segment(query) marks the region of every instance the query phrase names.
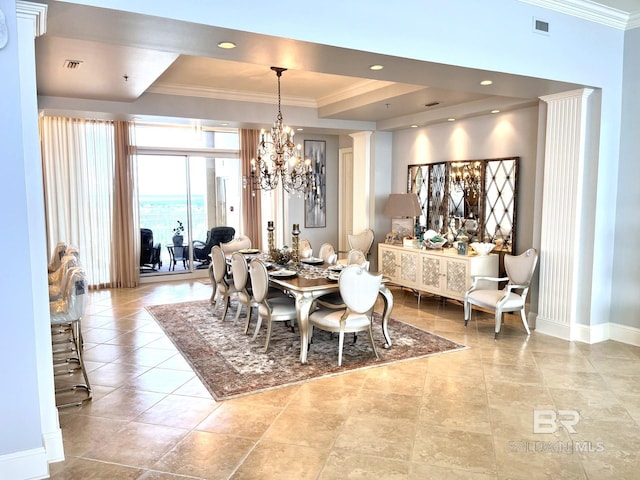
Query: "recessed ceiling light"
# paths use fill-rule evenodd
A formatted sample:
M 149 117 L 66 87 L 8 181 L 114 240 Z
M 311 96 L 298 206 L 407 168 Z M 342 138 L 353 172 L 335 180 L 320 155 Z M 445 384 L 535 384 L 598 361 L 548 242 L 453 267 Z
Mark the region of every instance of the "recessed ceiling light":
M 378 71 L 383 69 L 385 67 L 382 65 L 378 64 L 374 64 L 369 67 L 370 70 L 374 71 Z
M 418 128 L 418 125 L 414 124 L 409 127 L 411 128 Z
M 448 118 L 447 121 L 449 122 L 453 122 L 457 119 L 453 118 Z
M 492 85 L 493 83 L 493 81 L 491 80 L 484 80 L 480 82 L 480 85 L 485 86 Z
M 235 43 L 228 41 L 222 41 L 217 44 L 217 45 L 219 48 L 226 49 L 231 49 L 236 48 L 237 45 Z
M 230 123 L 225 122 L 224 122 L 219 125 L 225 127 L 230 125 L 228 124 Z
M 492 112 L 490 113 L 495 114 L 500 113 L 500 110 L 499 109 L 495 109 L 490 111 Z
M 299 128 L 296 129 L 296 131 L 303 131 L 304 129 L 299 127 Z

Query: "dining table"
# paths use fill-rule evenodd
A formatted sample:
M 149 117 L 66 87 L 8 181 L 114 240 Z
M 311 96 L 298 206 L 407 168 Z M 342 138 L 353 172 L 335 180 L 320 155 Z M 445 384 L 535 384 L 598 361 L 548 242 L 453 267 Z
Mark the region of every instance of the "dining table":
M 283 274 L 278 274 L 282 269 L 271 270 L 270 281 L 272 285 L 289 293 L 294 297 L 300 334 L 301 347 L 300 352 L 300 360 L 302 364 L 307 363 L 307 358 L 309 338 L 309 315 L 316 299 L 330 293 L 339 291 L 339 284 L 335 276 L 329 275 L 331 265 L 325 264 L 309 265 L 302 262 L 298 265 L 285 267 L 287 272 Z M 382 331 L 385 341 L 384 348 L 390 348 L 392 344 L 388 329 L 388 324 L 393 306 L 393 296 L 386 284 L 388 280 L 383 277 L 379 292 L 383 301 L 382 324 Z

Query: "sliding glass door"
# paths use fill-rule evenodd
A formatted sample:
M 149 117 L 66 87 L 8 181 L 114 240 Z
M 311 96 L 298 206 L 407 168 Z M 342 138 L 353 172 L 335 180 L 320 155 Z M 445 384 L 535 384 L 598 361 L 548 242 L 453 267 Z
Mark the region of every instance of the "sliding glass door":
M 241 223 L 240 186 L 240 161 L 236 158 L 217 158 L 201 156 L 166 154 L 138 154 L 138 184 L 140 227 L 151 231 L 153 237 L 152 254 L 160 256 L 145 265 L 141 264 L 141 275 L 189 273 L 207 266 L 207 258 L 195 258 L 193 247 L 206 243 L 208 230 L 216 226 L 228 225 L 239 231 Z M 177 232 L 182 234 L 182 243 L 174 237 Z M 177 231 L 181 225 L 185 231 Z M 141 247 L 145 256 L 145 244 Z

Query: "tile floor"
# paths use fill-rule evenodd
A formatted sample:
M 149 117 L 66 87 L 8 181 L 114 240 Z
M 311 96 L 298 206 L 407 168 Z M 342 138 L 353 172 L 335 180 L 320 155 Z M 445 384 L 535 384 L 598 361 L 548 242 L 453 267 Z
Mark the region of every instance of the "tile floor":
M 411 292 L 395 288 L 395 317 L 470 346 L 467 350 L 344 375 L 221 402 L 214 401 L 181 356 L 143 307 L 148 305 L 209 298 L 212 287 L 197 281 L 182 281 L 92 293 L 83 326 L 86 358 L 94 393 L 92 402 L 59 410 L 67 460 L 51 465 L 52 479 L 90 479 L 382 479 L 638 479 L 640 472 L 640 348 L 610 341 L 594 345 L 566 342 L 536 333 L 527 338 L 517 317 L 508 317 L 499 341 L 493 341 L 492 317 L 480 314 L 464 329 L 461 305 L 423 297 L 420 307 Z M 571 411 L 558 416 L 577 432 L 569 433 L 562 428 L 550 433 L 533 433 L 535 409 Z M 541 421 L 539 427 L 553 430 L 554 423 Z

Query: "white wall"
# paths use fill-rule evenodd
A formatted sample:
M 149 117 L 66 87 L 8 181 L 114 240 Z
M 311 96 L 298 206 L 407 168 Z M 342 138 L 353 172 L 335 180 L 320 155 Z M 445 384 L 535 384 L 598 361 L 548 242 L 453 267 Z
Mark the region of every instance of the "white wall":
M 624 130 L 621 139 L 621 148 L 617 202 L 617 213 L 615 219 L 616 230 L 614 236 L 610 238 L 615 252 L 613 271 L 613 293 L 611 313 L 610 317 L 612 322 L 640 329 L 640 308 L 638 298 L 640 288 L 639 261 L 637 245 L 640 240 L 640 215 L 638 211 L 640 204 L 640 190 L 637 185 L 640 174 L 640 136 L 638 132 L 640 124 L 640 65 L 638 61 L 638 51 L 640 51 L 640 27 L 626 33 L 625 47 L 624 96 L 622 122 L 630 127 Z
M 407 175 L 408 165 L 413 164 L 509 157 L 520 156 L 519 170 L 517 228 L 517 250 L 521 252 L 533 244 L 535 170 L 536 166 L 538 106 L 503 113 L 484 116 L 421 128 L 395 132 L 393 142 L 393 192 L 406 192 Z

